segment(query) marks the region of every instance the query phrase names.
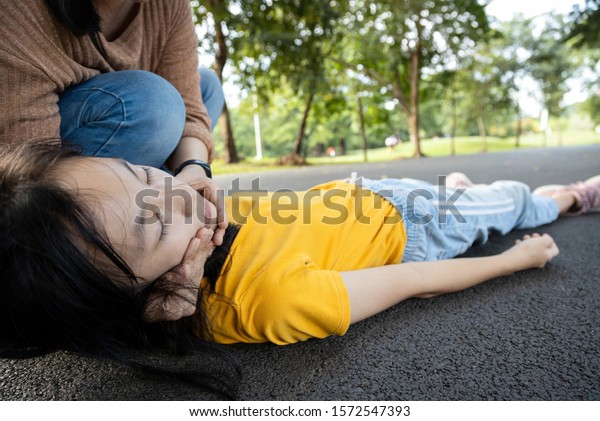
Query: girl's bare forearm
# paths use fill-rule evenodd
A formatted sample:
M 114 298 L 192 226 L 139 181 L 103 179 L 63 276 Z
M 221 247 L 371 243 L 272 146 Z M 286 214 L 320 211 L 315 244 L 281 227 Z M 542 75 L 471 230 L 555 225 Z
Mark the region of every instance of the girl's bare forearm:
M 411 297 L 426 298 L 463 290 L 494 278 L 511 274 L 520 269 L 510 256 L 502 254 L 492 256 L 475 258 L 458 258 L 454 259 L 428 262 L 405 263 L 414 274 L 409 282 L 413 284 Z
M 496 277 L 507 275 L 521 269 L 520 265 L 515 256 L 504 253 L 494 256 L 475 258 L 462 258 L 438 261 L 405 263 L 342 273 L 342 278 L 345 284 L 349 296 L 351 311 L 351 322 L 355 322 L 380 312 L 406 299 L 413 298 L 426 298 L 462 290 L 481 283 Z

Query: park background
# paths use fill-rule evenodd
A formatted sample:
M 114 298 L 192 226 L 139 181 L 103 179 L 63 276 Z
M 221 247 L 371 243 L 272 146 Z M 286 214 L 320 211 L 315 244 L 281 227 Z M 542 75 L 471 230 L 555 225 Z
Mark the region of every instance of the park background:
M 508 175 L 533 187 L 551 183 L 563 184 L 598 174 L 600 142 L 594 129 L 598 122 L 598 0 L 574 3 L 569 0 L 495 0 L 487 7 L 470 0 L 349 2 L 345 3 L 293 0 L 227 2 L 202 0 L 202 7 L 196 3 L 202 64 L 211 65 L 216 58 L 214 16 L 223 16 L 221 41 L 226 41 L 225 70 L 233 138 L 241 164 L 216 163 L 216 182 L 226 189 L 234 179 L 244 188 L 258 179 L 261 188 L 272 191 L 283 188 L 301 189 L 355 172 L 366 177 L 409 177 L 435 182 L 437 176 L 459 170 L 467 173 L 477 182 L 485 184 Z M 556 239 L 562 252 L 547 268 L 499 278 L 465 291 L 428 300 L 410 300 L 353 326 L 346 335 L 281 347 L 270 344 L 242 344 L 227 346 L 227 357 L 217 361 L 198 351 L 184 357 L 153 350 L 129 355 L 131 361 L 174 372 L 235 374 L 229 356 L 238 362 L 243 372 L 236 398 L 245 401 L 502 401 L 542 401 L 557 417 L 534 413 L 546 419 L 564 419 L 573 406 L 565 408 L 564 401 L 590 401 L 574 419 L 597 419 L 597 403 L 600 399 L 600 305 L 600 235 L 600 212 L 574 218 L 564 218 L 542 229 Z M 192 409 L 206 400 L 223 400 L 223 393 L 200 390 L 191 383 L 148 374 L 123 364 L 59 350 L 33 359 L 0 359 L 0 413 L 7 419 L 31 419 L 19 400 L 193 401 Z M 426 160 L 394 159 L 413 155 L 416 147 L 410 143 L 410 120 L 400 104 L 403 96 L 413 111 L 410 93 L 410 58 L 417 39 L 411 29 L 417 15 L 423 32 L 418 88 L 420 146 L 426 155 L 449 154 L 453 134 L 458 155 Z M 361 165 L 314 165 L 262 173 L 218 174 L 254 168 L 261 161 L 274 162 L 293 153 L 298 133 L 303 133 L 300 156 L 310 163 L 363 160 L 359 100 L 362 106 L 369 161 L 389 160 Z M 468 250 L 466 258 L 502 253 L 525 233 L 521 231 L 492 236 L 486 245 Z M 344 136 L 349 155 L 313 158 L 310 151 L 321 142 L 326 147 Z M 263 161 L 255 160 L 253 116 L 257 109 L 262 123 Z M 106 419 L 108 415 L 97 406 L 86 406 L 79 419 Z M 520 151 L 464 155 L 484 149 L 480 115 L 489 151 L 514 147 L 519 138 Z M 215 139 L 221 158 L 228 157 L 221 118 Z M 404 142 L 388 154 L 381 144 L 391 134 L 399 134 Z M 303 132 L 301 126 L 312 85 L 316 87 Z M 534 12 L 511 21 L 512 12 L 526 6 Z M 541 128 L 542 109 L 548 109 L 550 131 Z M 68 419 L 62 402 L 57 402 L 61 419 Z M 544 13 L 560 4 L 559 16 Z M 492 20 L 502 11 L 502 22 Z M 388 27 L 397 31 L 384 37 Z M 450 46 L 441 41 L 455 37 Z
M 537 0 L 522 2 L 511 0 L 348 0 L 222 0 L 191 1 L 198 29 L 200 65 L 211 66 L 223 81 L 228 101 L 214 133 L 218 160 L 214 164 L 216 173 L 269 169 L 284 165 L 374 161 L 416 157 L 488 152 L 518 148 L 600 143 L 600 0 Z M 396 137 L 398 145 L 386 149 L 385 138 Z M 328 155 L 334 148 L 335 159 Z

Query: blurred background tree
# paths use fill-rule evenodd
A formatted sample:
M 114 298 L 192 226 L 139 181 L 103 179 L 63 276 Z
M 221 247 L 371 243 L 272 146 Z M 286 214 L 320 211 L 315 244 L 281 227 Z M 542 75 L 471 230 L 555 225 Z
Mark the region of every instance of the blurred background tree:
M 230 28 L 234 20 L 231 9 L 237 3 L 229 0 L 207 0 L 202 2 L 194 1 L 191 2 L 197 22 L 203 23 L 209 26 L 212 30 L 207 33 L 211 35 L 206 39 L 212 42 L 201 42 L 201 46 L 215 55 L 215 62 L 214 69 L 221 82 L 224 82 L 223 73 L 229 57 L 231 41 L 230 40 Z M 225 146 L 223 159 L 228 163 L 237 163 L 239 159 L 233 131 L 231 119 L 227 104 L 225 102 L 221 119 L 222 131 L 222 135 Z
M 337 35 L 338 45 L 334 59 L 374 82 L 379 90 L 386 92 L 407 118 L 415 157 L 421 156 L 420 139 L 420 115 L 421 83 L 425 72 L 437 72 L 455 64 L 464 57 L 463 52 L 474 46 L 476 42 L 485 39 L 490 29 L 484 7 L 476 0 L 449 0 L 431 1 L 409 0 L 390 0 L 370 1 L 356 0 L 349 3 L 351 7 L 339 22 Z
M 253 155 L 255 150 L 253 116 L 260 114 L 264 156 L 280 158 L 281 163 L 301 164 L 333 147 L 339 152 L 363 149 L 363 160 L 367 157 L 367 149 L 382 148 L 384 139 L 393 135 L 402 142 L 411 141 L 412 156 L 422 156 L 421 138 L 437 139 L 448 144 L 448 153 L 456 153 L 456 139 L 477 138 L 482 151 L 487 149 L 488 139 L 514 139 L 513 145 L 522 145 L 522 136 L 550 129 L 560 136 L 573 120 L 590 128 L 600 124 L 600 0 L 588 0 L 573 7 L 567 15 L 550 14 L 528 19 L 517 15 L 510 21 L 497 22 L 486 14 L 486 2 L 478 0 L 323 0 L 193 0 L 200 41 L 199 50 L 214 57 L 214 70 L 237 95 L 234 106 L 226 108 L 216 137 L 219 153 L 228 163 Z M 566 106 L 565 97 L 574 79 L 581 80 L 589 98 L 579 105 Z M 521 106 L 524 100 L 534 100 L 548 113 L 547 125 Z
M 591 72 L 595 74 L 595 78 L 588 82 L 587 86 L 591 94 L 586 103 L 586 107 L 592 119 L 596 126 L 600 126 L 600 20 L 600 0 L 587 0 L 584 7 L 575 6 L 571 16 L 572 23 L 565 39 L 565 43 L 573 43 L 573 47 L 584 51 L 583 58 L 584 65 L 590 68 Z
M 338 17 L 340 6 L 333 2 L 323 2 L 308 0 L 240 0 L 238 24 L 235 29 L 239 34 L 232 43 L 234 64 L 239 73 L 241 85 L 246 89 L 255 90 L 264 104 L 273 98 L 273 94 L 285 86 L 295 96 L 302 99 L 302 108 L 295 136 L 291 141 L 291 148 L 284 162 L 303 163 L 306 152 L 304 142 L 313 105 L 317 96 L 321 95 L 321 101 L 328 105 L 336 106 L 335 90 L 331 81 L 331 72 L 327 69 L 328 55 L 332 49 L 330 43 L 334 23 Z
M 574 41 L 573 47 L 578 48 L 586 47 L 597 49 L 600 45 L 600 0 L 586 0 L 584 8 L 575 4 L 571 17 L 572 22 L 568 30 L 568 34 L 565 40 L 568 41 L 570 40 Z
M 562 127 L 560 121 L 563 111 L 563 99 L 568 90 L 567 81 L 575 70 L 574 62 L 569 53 L 569 46 L 560 41 L 566 37 L 567 22 L 564 17 L 557 15 L 550 15 L 546 21 L 546 25 L 539 36 L 530 39 L 529 49 L 532 53 L 529 62 L 531 74 L 540 84 L 542 97 L 541 102 L 547 111 L 549 117 L 553 117 L 556 122 L 556 128 L 559 135 L 559 143 L 562 143 Z

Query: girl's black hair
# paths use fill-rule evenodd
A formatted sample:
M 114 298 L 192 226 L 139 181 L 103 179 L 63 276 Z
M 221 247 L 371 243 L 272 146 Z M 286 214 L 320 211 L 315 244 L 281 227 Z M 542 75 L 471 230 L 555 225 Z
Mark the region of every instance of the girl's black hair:
M 65 189 L 58 181 L 57 167 L 68 160 L 79 159 L 76 151 L 50 146 L 25 145 L 0 150 L 0 356 L 17 358 L 37 355 L 61 349 L 110 358 L 147 371 L 169 375 L 222 393 L 228 397 L 234 397 L 239 369 L 220 347 L 193 337 L 192 316 L 175 322 L 145 323 L 143 314 L 152 288 L 139 290 L 136 276 L 111 245 L 104 231 L 94 224 L 94 219 L 74 193 Z M 141 350 L 160 347 L 179 353 L 201 350 L 225 360 L 227 370 L 218 373 L 211 367 L 193 372 L 175 372 L 135 362 L 125 356 L 133 349 Z M 238 229 L 232 225 L 216 257 L 226 255 Z M 206 267 L 216 281 L 219 268 L 209 263 Z M 90 251 L 103 258 L 92 263 Z M 202 317 L 202 300 L 198 300 L 197 313 Z M 98 261 L 106 261 L 105 267 L 98 267 Z
M 58 21 L 75 35 L 80 36 L 88 35 L 92 36 L 100 31 L 100 18 L 94 5 L 92 0 L 45 0 L 48 6 Z

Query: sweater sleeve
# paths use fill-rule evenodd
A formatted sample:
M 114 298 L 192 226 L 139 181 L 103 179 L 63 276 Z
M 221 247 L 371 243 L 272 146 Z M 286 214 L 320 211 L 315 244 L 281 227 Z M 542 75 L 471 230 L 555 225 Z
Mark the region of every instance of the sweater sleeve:
M 5 144 L 19 143 L 27 141 L 42 142 L 51 142 L 60 145 L 60 119 L 56 84 L 48 78 L 46 73 L 30 62 L 25 61 L 6 51 L 0 51 L 0 93 L 1 97 L 0 106 L 0 143 Z
M 159 61 L 156 73 L 168 80 L 181 93 L 186 109 L 186 121 L 183 136 L 192 136 L 201 140 L 207 147 L 209 151 L 209 163 L 214 158 L 214 146 L 210 131 L 211 122 L 206 109 L 202 101 L 200 90 L 200 77 L 198 72 L 197 39 L 191 12 L 191 7 L 188 0 L 179 0 L 175 2 L 164 2 L 170 7 L 174 8 L 172 25 L 168 35 L 168 40 Z

